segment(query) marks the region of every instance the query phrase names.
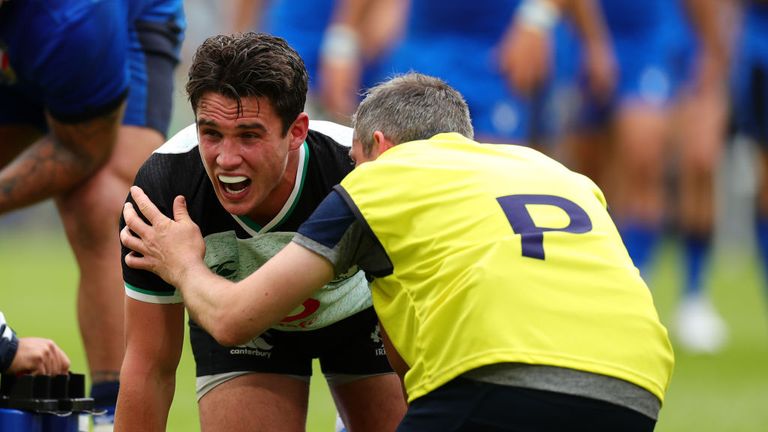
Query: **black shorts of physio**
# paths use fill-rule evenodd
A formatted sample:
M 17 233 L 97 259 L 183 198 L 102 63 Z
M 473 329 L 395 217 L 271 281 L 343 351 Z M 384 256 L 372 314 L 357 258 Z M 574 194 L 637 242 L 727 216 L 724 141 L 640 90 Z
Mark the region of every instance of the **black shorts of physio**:
M 244 371 L 283 374 L 301 376 L 312 376 L 312 360 L 318 358 L 323 374 L 370 375 L 393 372 L 386 357 L 378 326 L 378 319 L 372 307 L 331 325 L 317 330 L 288 332 L 271 329 L 243 346 L 227 347 L 221 346 L 206 332 L 190 321 L 190 338 L 196 365 L 196 373 L 198 377 L 233 372 Z
M 656 421 L 634 410 L 600 400 L 548 391 L 488 383 L 460 377 L 449 382 L 424 396 L 411 401 L 405 416 L 396 432 L 439 431 L 470 432 L 562 432 L 650 432 L 654 430 Z

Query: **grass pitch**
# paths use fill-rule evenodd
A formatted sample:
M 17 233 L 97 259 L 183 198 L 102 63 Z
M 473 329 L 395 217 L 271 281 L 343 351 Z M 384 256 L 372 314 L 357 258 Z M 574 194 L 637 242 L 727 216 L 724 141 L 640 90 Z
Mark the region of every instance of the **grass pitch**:
M 768 430 L 768 323 L 763 276 L 750 250 L 719 253 L 715 262 L 711 283 L 714 302 L 728 323 L 730 335 L 729 344 L 723 352 L 714 356 L 698 356 L 676 349 L 676 367 L 670 389 L 656 430 L 662 432 L 712 431 L 749 432 Z M 71 358 L 73 371 L 87 373 L 86 365 L 76 323 L 75 304 L 77 270 L 63 234 L 55 218 L 33 219 L 25 215 L 42 213 L 39 208 L 0 219 L 0 308 L 18 333 L 53 338 L 63 347 Z M 668 241 L 658 255 L 656 268 L 648 277 L 662 320 L 669 326 L 674 314 L 680 277 L 679 260 L 675 246 Z M 186 344 L 177 375 L 177 388 L 169 419 L 168 431 L 186 432 L 199 430 L 194 391 L 194 367 L 190 347 Z M 312 432 L 332 431 L 335 417 L 332 401 L 321 375 L 317 374 L 313 380 L 307 431 Z

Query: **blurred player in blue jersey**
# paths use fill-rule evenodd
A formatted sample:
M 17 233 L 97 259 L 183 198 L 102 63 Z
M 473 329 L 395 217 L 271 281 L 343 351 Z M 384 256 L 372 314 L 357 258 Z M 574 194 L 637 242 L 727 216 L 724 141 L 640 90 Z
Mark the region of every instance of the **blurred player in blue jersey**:
M 236 0 L 233 29 L 237 32 L 257 30 L 283 38 L 297 51 L 304 61 L 309 75 L 309 90 L 306 109 L 315 118 L 325 118 L 346 124 L 358 101 L 357 93 L 361 87 L 370 82 L 367 72 L 380 55 L 400 33 L 402 25 L 402 2 L 373 2 L 369 5 L 347 0 Z M 360 38 L 350 35 L 338 26 L 332 27 L 333 22 L 349 20 L 364 22 L 360 27 L 364 35 Z M 347 4 L 355 3 L 351 8 Z
M 677 220 L 683 248 L 684 266 L 684 280 L 673 334 L 684 349 L 694 352 L 713 353 L 719 350 L 726 340 L 725 323 L 715 310 L 705 291 L 707 271 L 711 253 L 713 232 L 715 223 L 715 178 L 725 139 L 728 110 L 727 87 L 729 36 L 725 25 L 731 10 L 725 7 L 728 3 L 715 0 L 694 1 L 675 0 L 666 3 L 668 23 L 665 28 L 669 39 L 672 80 L 676 98 L 675 121 L 671 128 L 672 140 L 678 151 L 677 156 L 678 163 Z
M 54 198 L 80 271 L 78 295 L 78 319 L 88 362 L 96 405 L 113 411 L 118 388 L 118 377 L 123 355 L 123 297 L 121 293 L 120 248 L 114 233 L 118 223 L 120 207 L 137 169 L 150 152 L 163 142 L 171 114 L 173 72 L 185 27 L 181 0 L 72 0 L 44 1 L 30 0 L 0 2 L 0 213 L 4 213 L 50 198 Z
M 668 109 L 671 96 L 670 79 L 667 70 L 662 36 L 664 0 L 637 2 L 618 0 L 600 0 L 600 6 L 609 31 L 617 66 L 616 86 L 611 94 L 596 95 L 586 87 L 582 91 L 583 102 L 574 129 L 565 140 L 572 167 L 594 179 L 604 190 L 614 217 L 627 247 L 637 266 L 642 269 L 646 265 L 660 232 L 663 213 L 662 152 L 666 137 Z
M 233 32 L 243 32 L 257 30 L 283 38 L 294 48 L 304 61 L 309 77 L 310 93 L 314 93 L 317 85 L 317 73 L 320 45 L 322 40 L 322 36 L 332 17 L 335 0 L 235 0 L 234 4 L 233 23 Z M 316 102 L 311 98 L 307 100 L 311 106 Z M 308 106 L 308 109 L 316 107 Z
M 364 10 L 382 3 L 404 14 L 406 22 L 403 35 L 372 68 L 369 81 L 382 81 L 393 74 L 415 71 L 443 78 L 464 94 L 468 102 L 477 136 L 485 141 L 528 143 L 540 133 L 540 108 L 545 98 L 552 68 L 553 31 L 564 11 L 572 12 L 574 20 L 591 53 L 608 52 L 602 27 L 596 17 L 593 1 L 541 0 L 510 1 L 484 0 L 478 2 L 419 0 L 379 1 L 372 0 L 347 0 L 344 4 L 351 9 Z M 349 22 L 341 21 L 332 26 L 328 46 L 332 47 L 365 42 L 364 32 L 372 23 L 355 23 L 353 19 Z M 342 18 L 356 15 L 341 13 Z
M 635 263 L 641 270 L 645 270 L 660 236 L 664 214 L 663 157 L 669 129 L 669 117 L 674 95 L 673 77 L 670 70 L 668 31 L 666 27 L 669 4 L 664 0 L 654 0 L 640 3 L 617 0 L 601 0 L 600 4 L 613 46 L 618 74 L 615 90 L 608 98 L 596 96 L 586 89 L 583 93 L 585 102 L 573 133 L 566 141 L 576 169 L 587 174 L 604 187 L 622 236 Z
M 615 91 L 607 100 L 582 90 L 586 103 L 576 123 L 575 132 L 567 138 L 565 152 L 574 168 L 590 176 L 603 186 L 625 243 L 639 269 L 647 271 L 667 215 L 664 176 L 669 165 L 665 156 L 671 131 L 680 147 L 680 221 L 684 238 L 686 287 L 678 316 L 677 334 L 681 343 L 692 351 L 715 352 L 725 341 L 725 326 L 701 291 L 703 274 L 711 246 L 714 209 L 714 171 L 718 162 L 725 124 L 725 40 L 718 18 L 717 2 L 680 0 L 636 3 L 613 0 L 602 0 L 601 7 L 611 34 L 618 68 L 618 83 Z M 679 114 L 676 122 L 669 121 L 673 114 Z
M 768 2 L 755 0 L 744 2 L 743 19 L 741 33 L 737 37 L 737 42 L 734 52 L 732 86 L 732 100 L 736 132 L 754 141 L 759 146 L 759 170 L 761 174 L 757 199 L 757 211 L 755 217 L 757 245 L 761 254 L 764 269 L 768 269 L 768 62 Z

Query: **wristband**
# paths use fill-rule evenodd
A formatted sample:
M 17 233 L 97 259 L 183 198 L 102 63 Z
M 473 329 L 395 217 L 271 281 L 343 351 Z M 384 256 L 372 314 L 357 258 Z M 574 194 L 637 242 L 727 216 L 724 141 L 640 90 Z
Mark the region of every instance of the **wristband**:
M 524 0 L 520 5 L 516 13 L 515 18 L 519 23 L 541 31 L 550 31 L 559 20 L 560 12 L 558 7 L 548 0 Z
M 330 26 L 325 32 L 320 50 L 321 57 L 332 60 L 353 61 L 358 60 L 360 53 L 359 38 L 354 30 L 348 26 L 337 24 Z
M 18 339 L 12 329 L 5 323 L 5 319 L 1 311 L 0 314 L 0 372 L 6 372 L 10 367 L 16 354 L 18 347 Z

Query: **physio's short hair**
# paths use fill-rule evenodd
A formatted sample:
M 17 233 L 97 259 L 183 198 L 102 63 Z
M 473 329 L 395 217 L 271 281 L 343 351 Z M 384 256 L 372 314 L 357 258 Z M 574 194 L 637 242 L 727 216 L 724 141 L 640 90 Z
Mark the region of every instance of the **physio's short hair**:
M 308 85 L 308 75 L 304 64 L 298 53 L 281 38 L 262 33 L 249 32 L 240 34 L 212 36 L 205 40 L 196 51 L 190 67 L 186 90 L 194 112 L 197 113 L 198 103 L 204 94 L 213 92 L 237 101 L 238 113 L 242 108 L 242 97 L 262 97 L 268 100 L 283 123 L 283 135 L 304 108 Z
M 395 144 L 417 140 L 428 139 L 439 133 L 455 132 L 472 139 L 474 134 L 468 107 L 461 94 L 439 78 L 412 72 L 397 76 L 375 86 L 368 91 L 353 117 L 352 122 L 355 136 L 360 142 L 365 155 L 369 155 L 374 144 L 373 134 L 377 129 Z

